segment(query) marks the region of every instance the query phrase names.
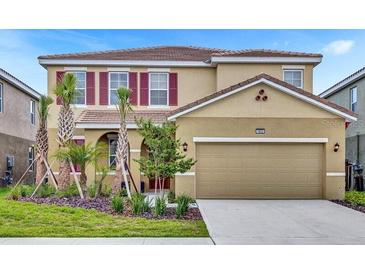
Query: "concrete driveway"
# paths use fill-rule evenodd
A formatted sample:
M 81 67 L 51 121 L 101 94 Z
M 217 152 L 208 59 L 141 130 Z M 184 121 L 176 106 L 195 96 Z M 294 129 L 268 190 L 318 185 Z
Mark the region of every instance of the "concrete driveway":
M 212 240 L 217 244 L 365 244 L 365 214 L 333 203 L 325 200 L 198 200 L 197 202 L 207 225 Z

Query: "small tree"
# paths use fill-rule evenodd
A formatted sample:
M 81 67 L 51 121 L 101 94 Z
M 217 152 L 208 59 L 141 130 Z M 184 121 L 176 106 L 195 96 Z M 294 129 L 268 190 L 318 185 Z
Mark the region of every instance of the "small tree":
M 95 164 L 97 159 L 101 157 L 105 153 L 105 149 L 99 145 L 95 146 L 91 144 L 83 145 L 79 145 L 74 143 L 70 143 L 65 147 L 60 149 L 56 152 L 55 156 L 57 160 L 71 162 L 76 165 L 80 165 L 80 182 L 82 190 L 85 194 L 87 187 L 86 188 L 87 183 L 86 166 L 89 164 Z
M 142 119 L 137 122 L 139 133 L 144 137 L 144 141 L 147 148 L 148 153 L 147 157 L 142 157 L 135 161 L 140 164 L 140 171 L 150 178 L 155 178 L 155 193 L 157 190 L 157 184 L 163 196 L 164 186 L 166 179 L 172 178 L 177 173 L 185 173 L 197 162 L 192 159 L 186 157 L 186 155 L 181 152 L 181 141 L 175 139 L 176 129 L 177 129 L 176 125 L 170 122 L 165 123 L 161 126 L 154 125 L 150 120 L 144 120 Z
M 42 95 L 39 101 L 38 107 L 38 111 L 39 125 L 37 130 L 36 139 L 36 151 L 38 159 L 36 163 L 36 183 L 40 183 L 46 171 L 45 162 L 44 164 L 43 159 L 47 160 L 48 154 L 49 143 L 48 141 L 47 120 L 49 113 L 49 106 L 53 103 L 53 99 L 50 97 Z
M 68 143 L 72 141 L 73 133 L 75 125 L 74 120 L 74 114 L 71 105 L 77 94 L 76 85 L 77 78 L 71 73 L 67 73 L 57 85 L 56 87 L 55 94 L 60 99 L 62 104 L 58 116 L 58 121 L 57 125 L 58 129 L 57 134 L 57 141 L 61 148 L 65 148 Z M 61 160 L 59 170 L 59 187 L 61 190 L 68 186 L 70 179 L 70 166 L 67 161 Z

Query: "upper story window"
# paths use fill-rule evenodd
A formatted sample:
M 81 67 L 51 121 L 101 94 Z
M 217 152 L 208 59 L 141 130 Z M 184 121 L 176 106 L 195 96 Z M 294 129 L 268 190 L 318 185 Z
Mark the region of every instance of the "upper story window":
M 285 69 L 283 73 L 284 75 L 284 81 L 294 86 L 299 88 L 303 88 L 303 70 L 295 69 Z
M 109 72 L 109 105 L 114 105 L 118 104 L 117 90 L 121 87 L 125 87 L 128 88 L 128 72 Z
M 154 106 L 167 106 L 168 104 L 168 73 L 150 73 L 150 79 L 149 83 L 150 83 L 149 89 L 150 97 L 149 95 L 150 101 L 149 105 Z
M 31 124 L 33 124 L 34 126 L 35 122 L 35 102 L 36 101 L 32 100 L 30 102 L 30 118 Z
M 357 98 L 358 96 L 357 91 L 357 87 L 354 87 L 350 89 L 350 107 L 353 112 L 356 112 L 357 110 Z
M 76 77 L 76 95 L 74 101 L 73 99 L 73 104 L 80 105 L 85 105 L 86 103 L 86 72 L 79 71 L 75 72 L 68 72 L 71 73 Z
M 3 111 L 4 105 L 4 98 L 3 89 L 3 85 L 4 84 L 0 83 L 0 113 L 4 112 Z

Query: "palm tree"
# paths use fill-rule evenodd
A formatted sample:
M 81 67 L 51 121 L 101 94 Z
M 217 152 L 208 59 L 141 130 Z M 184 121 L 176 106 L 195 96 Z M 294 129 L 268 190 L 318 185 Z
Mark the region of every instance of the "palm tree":
M 130 94 L 130 90 L 124 87 L 122 87 L 117 90 L 118 103 L 117 106 L 120 118 L 120 127 L 118 133 L 118 137 L 116 153 L 116 170 L 113 187 L 113 192 L 116 193 L 120 191 L 121 189 L 122 176 L 125 183 L 126 188 L 128 197 L 131 197 L 130 191 L 127 178 L 126 167 L 128 151 L 128 138 L 126 124 L 126 117 L 129 111 L 132 111 L 132 107 L 129 101 Z
M 36 151 L 38 159 L 36 163 L 36 183 L 40 183 L 40 182 L 44 176 L 46 167 L 42 159 L 47 159 L 48 155 L 48 151 L 49 145 L 48 141 L 47 120 L 49 113 L 49 105 L 53 104 L 53 99 L 50 97 L 42 95 L 39 100 L 38 109 L 39 125 L 36 136 Z M 43 158 L 38 158 L 41 156 Z
M 76 77 L 70 73 L 66 73 L 61 82 L 57 84 L 55 94 L 59 97 L 62 102 L 61 108 L 58 117 L 58 124 L 57 141 L 59 144 L 60 148 L 66 147 L 68 143 L 72 140 L 75 123 L 74 122 L 74 115 L 73 111 L 70 106 L 74 99 L 77 94 L 76 87 Z M 61 160 L 59 170 L 59 187 L 61 190 L 68 186 L 70 179 L 70 166 L 68 161 Z
M 85 193 L 87 188 L 87 183 L 86 166 L 91 163 L 96 164 L 97 159 L 98 159 L 105 154 L 106 149 L 100 145 L 95 145 L 90 144 L 84 145 L 79 145 L 72 142 L 67 144 L 67 146 L 59 149 L 54 155 L 57 160 L 62 161 L 73 162 L 71 163 L 80 166 L 80 183 L 83 193 Z

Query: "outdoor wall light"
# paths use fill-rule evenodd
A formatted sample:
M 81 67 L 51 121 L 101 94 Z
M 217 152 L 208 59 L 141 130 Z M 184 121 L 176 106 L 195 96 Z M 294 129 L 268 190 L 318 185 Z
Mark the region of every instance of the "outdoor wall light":
M 188 145 L 185 141 L 182 146 L 183 146 L 183 151 L 186 152 L 188 148 Z
M 338 151 L 340 146 L 338 142 L 336 142 L 336 144 L 334 146 L 334 152 L 337 152 Z

